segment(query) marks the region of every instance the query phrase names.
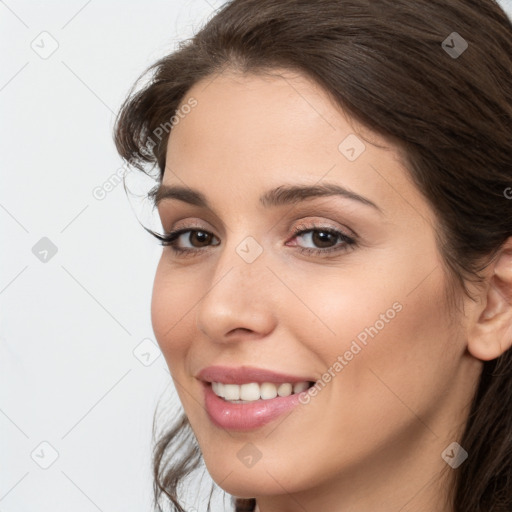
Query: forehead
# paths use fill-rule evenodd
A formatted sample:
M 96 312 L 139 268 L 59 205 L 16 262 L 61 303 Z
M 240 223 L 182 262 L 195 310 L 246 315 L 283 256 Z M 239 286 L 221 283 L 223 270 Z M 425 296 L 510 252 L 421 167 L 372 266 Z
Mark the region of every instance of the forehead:
M 198 104 L 172 129 L 167 148 L 166 170 L 163 182 L 169 184 L 184 184 L 213 194 L 226 188 L 246 194 L 248 185 L 256 193 L 285 182 L 318 183 L 324 179 L 337 182 L 372 199 L 385 210 L 411 210 L 411 201 L 421 208 L 423 199 L 409 177 L 398 148 L 385 139 L 348 116 L 317 83 L 295 72 L 283 70 L 270 75 L 242 74 L 230 71 L 208 77 L 195 84 L 183 98 L 182 105 L 193 98 Z M 347 145 L 355 148 L 357 159 L 347 152 Z
M 301 75 L 283 70 L 260 74 L 248 73 L 244 74 L 228 71 L 203 79 L 191 88 L 182 102 L 186 102 L 188 98 L 194 97 L 198 104 L 180 125 L 175 127 L 173 135 L 179 138 L 181 131 L 188 135 L 192 130 L 196 138 L 200 136 L 203 143 L 213 139 L 217 143 L 230 138 L 234 144 L 240 142 L 246 151 L 253 146 L 263 145 L 268 146 L 298 143 L 305 139 L 313 141 L 318 145 L 323 141 L 328 145 L 339 136 L 332 136 L 339 131 L 354 131 L 343 111 L 330 100 L 326 92 L 312 81 Z

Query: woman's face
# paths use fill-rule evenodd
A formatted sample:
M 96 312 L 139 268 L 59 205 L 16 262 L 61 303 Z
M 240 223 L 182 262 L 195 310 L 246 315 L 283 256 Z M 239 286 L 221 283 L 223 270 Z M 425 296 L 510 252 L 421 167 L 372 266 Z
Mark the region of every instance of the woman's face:
M 319 87 L 303 77 L 284 72 L 284 78 L 227 72 L 201 81 L 189 91 L 182 105 L 192 98 L 197 102 L 171 131 L 163 186 L 195 191 L 207 204 L 162 190 L 158 197 L 158 209 L 164 230 L 195 230 L 176 237 L 176 247 L 193 251 L 182 255 L 165 246 L 156 274 L 152 304 L 152 325 L 211 476 L 222 488 L 237 496 L 294 500 L 307 505 L 318 499 L 350 504 L 379 497 L 379 489 L 402 478 L 391 499 L 402 505 L 410 498 L 420 499 L 428 481 L 446 465 L 441 455 L 461 427 L 480 366 L 467 354 L 464 333 L 443 299 L 447 281 L 435 240 L 436 223 L 431 208 L 410 180 L 395 147 L 346 118 Z M 231 404 L 216 395 L 205 379 L 232 385 L 223 391 L 253 400 L 252 393 L 287 394 L 295 381 L 317 381 L 315 388 L 292 397 L 280 396 L 243 404 Z M 242 371 L 207 375 L 199 372 L 214 365 Z M 307 194 L 280 192 L 291 187 L 316 187 Z M 233 382 L 271 382 L 277 386 L 232 386 Z M 247 367 L 272 371 L 280 377 L 248 372 Z M 336 185 L 353 195 L 325 192 Z

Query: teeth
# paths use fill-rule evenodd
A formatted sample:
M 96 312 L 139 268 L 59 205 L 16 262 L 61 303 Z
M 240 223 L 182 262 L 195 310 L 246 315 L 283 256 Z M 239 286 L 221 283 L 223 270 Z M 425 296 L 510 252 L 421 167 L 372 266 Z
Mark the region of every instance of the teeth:
M 295 384 L 294 383 L 293 392 L 295 393 L 299 393 L 308 389 L 309 385 L 309 383 L 307 382 L 300 382 Z
M 231 384 L 225 384 L 223 387 L 223 395 L 225 399 L 230 400 L 239 400 L 240 398 L 240 386 Z
M 288 383 L 281 383 L 277 389 L 277 394 L 282 397 L 284 396 L 285 397 L 291 395 L 293 392 L 293 388 L 292 384 Z
M 260 386 L 256 383 L 250 383 L 239 386 L 240 391 L 240 399 L 246 401 L 254 401 L 260 399 Z
M 276 398 L 277 396 L 284 397 L 299 393 L 309 388 L 309 383 L 305 381 L 292 384 L 288 383 L 275 384 L 266 382 L 261 384 L 255 383 L 249 383 L 240 385 L 232 384 L 225 384 L 218 382 L 212 382 L 212 390 L 216 395 L 228 401 L 240 403 L 245 403 L 255 401 L 261 399 L 266 400 Z
M 270 383 L 264 383 L 260 385 L 262 386 L 258 386 L 261 399 L 272 399 L 276 397 L 278 393 L 277 392 L 277 388 L 274 384 Z

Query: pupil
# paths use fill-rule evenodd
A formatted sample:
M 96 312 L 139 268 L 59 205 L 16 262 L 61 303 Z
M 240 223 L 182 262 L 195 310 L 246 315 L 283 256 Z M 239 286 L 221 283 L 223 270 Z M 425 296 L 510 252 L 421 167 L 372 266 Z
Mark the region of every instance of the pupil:
M 333 243 L 331 242 L 333 241 L 328 239 L 332 237 L 335 236 L 331 233 L 319 231 L 313 233 L 313 241 L 316 245 L 321 247 L 325 247 L 325 245 L 321 245 L 327 243 L 327 246 L 329 246 L 329 242 Z M 323 235 L 323 239 L 321 236 L 319 235 Z
M 209 241 L 209 234 L 204 232 L 198 231 L 194 233 L 194 234 L 199 241 L 199 244 L 204 243 Z

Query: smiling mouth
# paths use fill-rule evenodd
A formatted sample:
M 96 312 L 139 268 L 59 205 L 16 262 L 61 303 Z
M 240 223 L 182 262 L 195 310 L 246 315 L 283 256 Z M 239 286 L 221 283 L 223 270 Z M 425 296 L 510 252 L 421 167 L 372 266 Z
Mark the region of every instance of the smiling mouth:
M 214 394 L 227 402 L 238 404 L 243 404 L 263 400 L 271 400 L 280 397 L 287 397 L 291 395 L 300 393 L 307 390 L 315 384 L 311 381 L 302 381 L 293 383 L 274 383 L 270 382 L 258 383 L 254 382 L 242 384 L 227 384 L 219 382 L 211 382 L 210 384 Z

